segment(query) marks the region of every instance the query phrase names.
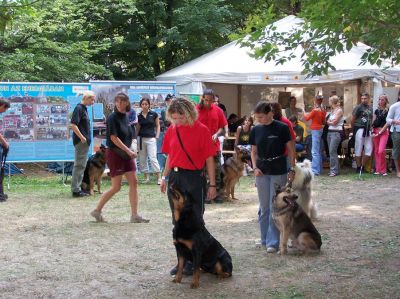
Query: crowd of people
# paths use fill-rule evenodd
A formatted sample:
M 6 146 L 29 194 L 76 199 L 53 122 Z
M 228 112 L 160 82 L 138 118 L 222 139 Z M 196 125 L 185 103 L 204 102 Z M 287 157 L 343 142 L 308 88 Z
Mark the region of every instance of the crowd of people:
M 168 186 L 174 185 L 187 195 L 194 211 L 202 220 L 206 203 L 223 203 L 223 182 L 221 172 L 221 152 L 220 137 L 235 136 L 234 146 L 247 146 L 251 153 L 251 159 L 247 163 L 254 173 L 259 201 L 260 245 L 266 248 L 267 252 L 277 252 L 279 243 L 279 234 L 271 215 L 272 198 L 278 186 L 282 186 L 294 179 L 296 158 L 307 146 L 311 148 L 312 171 L 315 176 L 322 175 L 323 155 L 329 157 L 329 177 L 340 175 L 340 164 L 338 158 L 338 149 L 345 137 L 344 126 L 344 113 L 338 96 L 334 94 L 329 98 L 330 112 L 325 109 L 322 96 L 317 95 L 314 100 L 314 106 L 308 113 L 296 106 L 296 98 L 291 96 L 289 107 L 284 110 L 287 118 L 283 115 L 281 104 L 261 101 L 256 105 L 251 116 L 240 118 L 236 115 L 227 116 L 225 107 L 212 89 L 206 89 L 197 105 L 187 99 L 168 96 L 166 100 L 166 110 L 161 113 L 161 117 L 151 109 L 150 99 L 144 98 L 140 101 L 141 112 L 137 114 L 131 109 L 128 96 L 123 93 L 118 93 L 114 100 L 115 108 L 107 119 L 107 147 L 106 158 L 111 178 L 111 187 L 101 197 L 97 206 L 91 213 L 97 222 L 105 222 L 102 212 L 103 206 L 120 190 L 123 174 L 127 178 L 129 185 L 129 199 L 131 207 L 131 223 L 145 223 L 150 221 L 138 214 L 138 186 L 135 158 L 139 157 L 140 170 L 145 175 L 145 183 L 149 180 L 148 160 L 156 174 L 161 193 L 167 193 L 173 213 Z M 397 177 L 400 177 L 400 96 L 398 102 L 389 107 L 387 95 L 380 95 L 377 109 L 372 111 L 369 94 L 363 93 L 361 97 L 361 103 L 354 108 L 351 121 L 354 137 L 354 149 L 357 172 L 363 172 L 373 153 L 375 164 L 375 174 L 387 176 L 385 149 L 390 133 L 393 144 L 392 156 L 395 164 Z M 89 126 L 86 107 L 93 104 L 95 97 L 94 93 L 87 93 L 74 111 L 71 121 L 74 134 L 75 162 L 71 188 L 73 197 L 87 196 L 79 188 L 90 142 Z M 164 134 L 161 151 L 166 157 L 165 167 L 161 169 L 157 159 L 157 141 L 162 130 Z M 187 260 L 184 272 L 190 275 L 192 265 Z M 311 138 L 308 138 L 305 122 L 310 121 Z M 325 155 L 323 151 L 324 131 L 326 136 Z M 137 148 L 133 143 L 138 137 Z M 176 266 L 170 272 L 176 274 Z M 310 140 L 309 145 L 304 141 Z
M 322 175 L 323 147 L 323 136 L 325 128 L 327 145 L 324 154 L 329 157 L 329 177 L 340 175 L 340 164 L 338 158 L 338 149 L 346 136 L 344 130 L 344 112 L 338 96 L 333 93 L 329 99 L 330 112 L 325 109 L 322 96 L 316 95 L 313 107 L 308 113 L 296 106 L 296 98 L 292 96 L 284 117 L 280 103 L 261 101 L 256 105 L 251 115 L 240 118 L 236 115 L 227 116 L 225 107 L 212 89 L 205 89 L 197 105 L 187 99 L 167 95 L 166 100 L 166 108 L 160 115 L 151 109 L 150 99 L 142 98 L 140 102 L 141 112 L 137 114 L 131 107 L 130 98 L 124 93 L 118 93 L 114 100 L 114 111 L 107 117 L 106 152 L 106 159 L 111 179 L 111 187 L 102 194 L 96 207 L 90 214 L 98 222 L 104 222 L 103 209 L 107 202 L 120 191 L 123 175 L 127 179 L 129 186 L 129 200 L 131 208 L 130 223 L 146 223 L 150 221 L 138 214 L 138 181 L 136 171 L 136 158 L 139 158 L 140 169 L 145 178 L 145 182 L 149 181 L 149 161 L 162 193 L 166 193 L 173 213 L 172 197 L 168 192 L 168 186 L 173 185 L 186 195 L 195 214 L 202 222 L 206 203 L 223 203 L 223 183 L 221 169 L 221 152 L 220 137 L 229 136 L 229 132 L 235 136 L 234 146 L 247 146 L 251 153 L 251 159 L 247 163 L 254 173 L 259 202 L 258 218 L 260 229 L 260 244 L 270 253 L 277 252 L 279 243 L 279 234 L 271 215 L 272 201 L 276 188 L 294 180 L 295 172 L 296 155 L 304 151 L 306 146 L 311 146 L 312 171 L 315 176 Z M 400 92 L 397 102 L 389 107 L 389 101 L 387 95 L 380 95 L 377 108 L 373 112 L 370 96 L 363 92 L 360 104 L 353 109 L 350 123 L 353 131 L 356 171 L 361 173 L 365 170 L 373 154 L 375 175 L 387 176 L 386 148 L 389 137 L 392 142 L 392 156 L 396 171 L 396 176 L 400 178 Z M 72 197 L 82 197 L 90 195 L 80 188 L 91 142 L 90 125 L 87 107 L 93 105 L 96 95 L 91 91 L 87 91 L 73 111 L 71 119 L 75 157 L 71 183 Z M 157 140 L 163 130 L 164 135 L 161 151 L 166 157 L 165 165 L 162 170 L 157 159 Z M 8 101 L 0 99 L 0 113 L 4 112 L 11 106 Z M 311 133 L 311 145 L 304 142 L 308 138 L 305 123 L 311 121 L 309 126 Z M 0 142 L 4 151 L 8 149 L 8 141 L 0 133 Z M 185 274 L 191 274 L 191 265 L 188 260 L 185 265 Z M 176 274 L 176 267 L 171 270 L 171 274 Z
M 345 119 L 339 96 L 332 94 L 329 98 L 329 111 L 323 106 L 323 96 L 315 96 L 313 108 L 308 112 L 296 106 L 296 98 L 291 96 L 284 117 L 280 103 L 261 101 L 256 105 L 251 115 L 240 118 L 233 113 L 227 117 L 226 108 L 212 89 L 206 89 L 197 105 L 185 98 L 165 97 L 166 108 L 160 115 L 151 109 L 150 99 L 142 98 L 140 102 L 141 112 L 137 114 L 131 107 L 130 98 L 124 93 L 118 93 L 114 100 L 114 111 L 107 117 L 106 158 L 112 186 L 102 194 L 96 207 L 90 214 L 98 222 L 104 222 L 103 209 L 107 202 L 120 191 L 124 175 L 129 185 L 129 200 L 131 208 L 130 223 L 146 223 L 150 221 L 138 214 L 138 181 L 136 171 L 136 158 L 139 158 L 140 171 L 144 174 L 145 182 L 149 182 L 149 162 L 162 192 L 167 194 L 173 214 L 172 197 L 167 191 L 172 184 L 187 196 L 195 214 L 204 222 L 205 203 L 223 203 L 223 184 L 221 167 L 222 155 L 221 137 L 235 136 L 234 146 L 248 146 L 252 157 L 247 163 L 254 173 L 259 202 L 258 216 L 260 231 L 260 244 L 270 253 L 277 252 L 279 243 L 279 233 L 272 218 L 272 199 L 278 186 L 282 186 L 294 179 L 295 173 L 296 154 L 303 152 L 307 146 L 311 148 L 312 171 L 315 176 L 322 175 L 323 156 L 329 157 L 329 178 L 340 174 L 338 150 L 346 136 L 344 128 Z M 374 175 L 387 176 L 386 150 L 388 141 L 392 141 L 392 155 L 397 177 L 400 178 L 400 92 L 396 103 L 390 106 L 388 97 L 383 94 L 379 96 L 377 108 L 373 110 L 369 93 L 361 93 L 360 103 L 353 109 L 350 123 L 354 142 L 354 153 L 357 173 L 364 173 L 373 156 Z M 91 143 L 90 120 L 87 107 L 93 105 L 96 95 L 88 90 L 74 109 L 71 119 L 72 138 L 75 151 L 75 157 L 71 183 L 72 197 L 82 197 L 90 195 L 82 190 L 81 185 Z M 166 157 L 165 167 L 161 169 L 157 157 L 157 141 L 162 130 L 164 134 L 161 151 Z M 11 106 L 7 100 L 0 99 L 0 113 L 4 112 Z M 307 132 L 305 124 L 308 120 L 311 133 L 311 144 L 306 144 Z M 1 150 L 8 150 L 8 141 L 0 134 Z M 187 260 L 184 272 L 190 275 L 192 264 Z M 176 266 L 170 272 L 176 274 Z M 324 146 L 324 133 L 326 137 L 326 146 Z

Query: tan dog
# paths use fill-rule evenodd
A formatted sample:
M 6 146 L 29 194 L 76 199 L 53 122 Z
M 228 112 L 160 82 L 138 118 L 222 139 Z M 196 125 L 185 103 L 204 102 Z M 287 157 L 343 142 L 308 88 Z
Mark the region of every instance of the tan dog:
M 283 190 L 277 188 L 276 193 L 273 199 L 273 208 L 272 215 L 277 227 L 280 232 L 280 245 L 279 243 L 280 254 L 287 254 L 287 247 L 288 239 L 291 238 L 293 247 L 294 247 L 303 252 L 308 253 L 319 252 L 322 244 L 321 236 L 307 215 L 296 201 L 298 197 L 289 187 Z
M 235 186 L 239 181 L 240 177 L 243 176 L 243 171 L 245 166 L 245 162 L 250 159 L 250 153 L 248 149 L 243 146 L 239 145 L 235 148 L 235 152 L 234 156 L 227 159 L 222 167 L 224 188 L 224 195 L 226 200 L 229 201 L 235 200 L 234 192 Z
M 100 189 L 101 187 L 101 179 L 103 174 L 105 170 L 106 162 L 106 147 L 103 145 L 101 145 L 99 150 L 93 155 L 88 159 L 85 170 L 84 175 L 81 186 L 82 190 L 89 192 L 92 195 L 94 195 L 94 184 L 96 181 L 97 187 L 97 192 L 101 193 Z
M 295 168 L 295 177 L 292 183 L 291 187 L 293 191 L 298 197 L 297 202 L 302 208 L 309 218 L 313 219 L 317 219 L 317 210 L 316 205 L 312 197 L 312 182 L 314 177 L 311 168 L 311 163 L 309 160 L 305 160 L 300 163 L 296 163 Z

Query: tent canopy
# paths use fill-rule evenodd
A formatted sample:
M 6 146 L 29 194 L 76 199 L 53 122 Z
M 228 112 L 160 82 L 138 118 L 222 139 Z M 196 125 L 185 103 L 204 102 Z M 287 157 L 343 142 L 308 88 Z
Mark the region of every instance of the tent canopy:
M 188 91 L 195 88 L 199 83 L 204 82 L 224 83 L 233 84 L 268 84 L 273 85 L 286 84 L 299 84 L 303 85 L 319 83 L 325 83 L 358 79 L 364 77 L 374 77 L 394 83 L 400 83 L 400 68 L 394 68 L 383 70 L 380 66 L 370 64 L 360 65 L 361 57 L 369 47 L 364 44 L 359 43 L 348 52 L 340 53 L 331 58 L 330 62 L 336 69 L 336 71 L 330 71 L 328 75 L 318 76 L 307 79 L 304 75 L 301 75 L 303 68 L 300 58 L 302 49 L 298 48 L 295 53 L 297 57 L 281 65 L 275 65 L 275 61 L 270 61 L 258 60 L 249 56 L 250 49 L 245 47 L 241 47 L 236 40 L 230 43 L 200 57 L 162 74 L 157 76 L 157 80 L 168 81 L 176 81 L 178 86 L 182 87 Z M 292 15 L 284 18 L 278 21 L 273 24 L 278 32 L 287 32 L 292 30 L 303 24 L 303 20 Z

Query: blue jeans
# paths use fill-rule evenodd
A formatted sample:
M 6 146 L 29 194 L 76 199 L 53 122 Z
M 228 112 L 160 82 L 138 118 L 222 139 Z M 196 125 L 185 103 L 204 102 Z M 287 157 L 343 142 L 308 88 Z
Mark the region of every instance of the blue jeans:
M 312 171 L 314 175 L 319 175 L 322 171 L 322 154 L 321 156 L 322 148 L 322 144 L 321 139 L 323 131 L 323 129 L 319 129 L 321 130 L 311 130 L 312 140 L 312 148 L 311 152 L 312 156 Z
M 259 213 L 258 211 L 261 239 L 261 243 L 263 246 L 277 248 L 279 247 L 279 238 L 280 234 L 272 218 L 272 199 L 275 194 L 276 189 L 276 185 L 283 186 L 287 183 L 287 173 L 282 175 L 265 175 L 256 177 L 256 184 L 258 193 L 259 201 Z

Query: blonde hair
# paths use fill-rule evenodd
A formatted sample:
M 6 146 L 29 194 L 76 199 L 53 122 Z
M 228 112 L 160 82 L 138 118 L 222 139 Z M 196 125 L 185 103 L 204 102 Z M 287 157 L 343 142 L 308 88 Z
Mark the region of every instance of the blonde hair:
M 96 96 L 94 92 L 90 90 L 87 90 L 82 93 L 83 94 L 83 98 L 81 99 L 85 100 L 90 97 L 96 98 L 94 97 Z
M 172 101 L 172 102 L 168 108 L 167 113 L 167 119 L 172 122 L 174 121 L 170 118 L 172 114 L 177 113 L 181 115 L 185 115 L 189 124 L 189 125 L 193 125 L 194 123 L 197 119 L 198 114 L 193 103 L 189 100 L 185 98 L 177 98 L 176 100 Z
M 329 102 L 336 105 L 339 103 L 339 97 L 335 95 L 334 95 L 329 98 Z

